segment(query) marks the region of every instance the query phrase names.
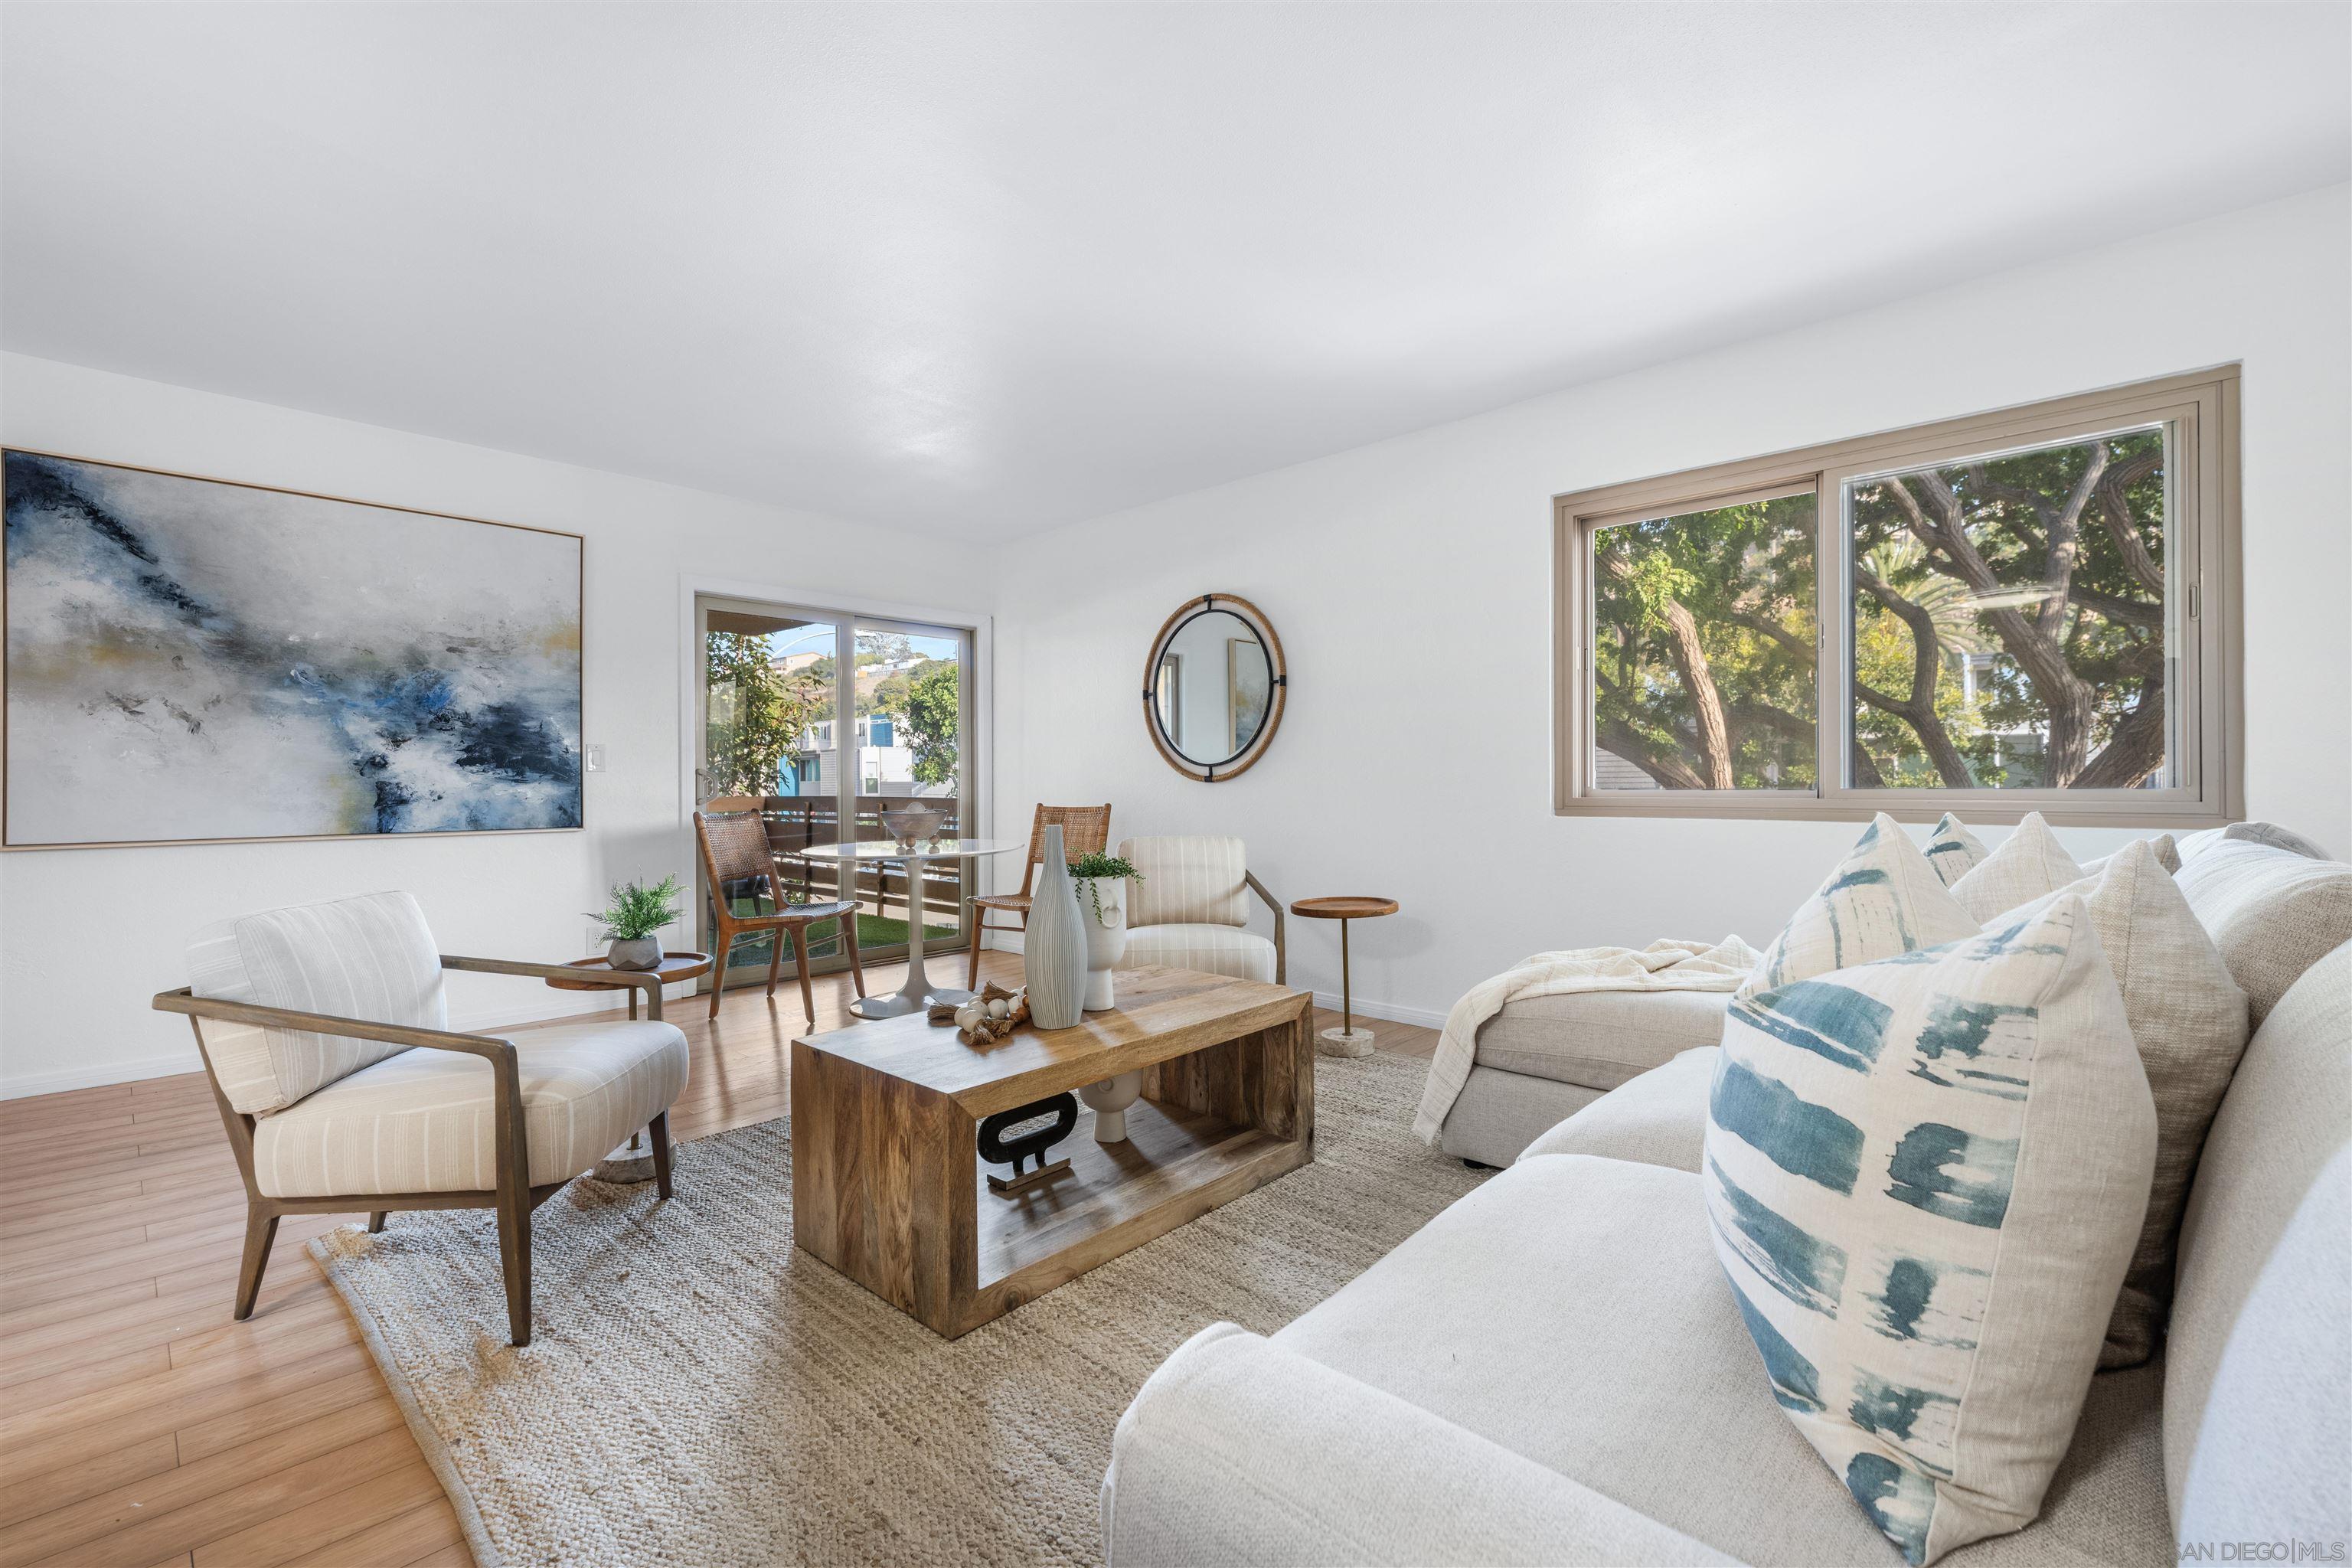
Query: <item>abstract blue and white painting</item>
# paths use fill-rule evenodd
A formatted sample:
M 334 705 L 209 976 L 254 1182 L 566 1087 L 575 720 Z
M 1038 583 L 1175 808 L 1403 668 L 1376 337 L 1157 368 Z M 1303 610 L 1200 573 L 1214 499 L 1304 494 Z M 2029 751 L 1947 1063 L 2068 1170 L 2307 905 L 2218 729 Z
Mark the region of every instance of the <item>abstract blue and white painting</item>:
M 580 827 L 582 821 L 582 542 L 576 536 L 14 450 L 5 453 L 6 840 L 9 847 Z

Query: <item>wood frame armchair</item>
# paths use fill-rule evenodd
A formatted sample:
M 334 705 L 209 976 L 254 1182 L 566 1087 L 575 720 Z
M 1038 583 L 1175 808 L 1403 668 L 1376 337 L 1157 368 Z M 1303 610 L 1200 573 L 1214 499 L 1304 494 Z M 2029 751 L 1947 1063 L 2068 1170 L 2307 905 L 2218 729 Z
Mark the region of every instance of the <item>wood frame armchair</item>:
M 516 1047 L 508 1037 L 393 1025 L 196 996 L 185 986 L 154 995 L 153 1009 L 187 1016 L 247 1194 L 249 1211 L 232 1317 L 244 1321 L 254 1309 L 279 1221 L 287 1214 L 367 1212 L 370 1232 L 380 1232 L 392 1211 L 485 1208 L 496 1210 L 512 1344 L 525 1347 L 530 1341 L 530 1214 L 573 1178 L 532 1187 L 529 1183 L 529 1150 Z M 254 1130 L 257 1120 L 233 1109 L 205 1047 L 203 1019 L 271 1028 L 291 1029 L 476 1056 L 491 1065 L 497 1185 L 491 1190 L 278 1197 L 262 1194 L 256 1175 Z M 441 969 L 530 977 L 577 979 L 578 970 L 561 965 L 441 954 Z M 666 1110 L 647 1123 L 659 1194 L 667 1200 L 673 1191 Z M 609 982 L 645 990 L 652 1021 L 662 1021 L 662 984 L 656 975 L 615 971 Z
M 1276 984 L 1286 984 L 1286 909 L 1254 872 L 1244 870 L 1244 885 L 1265 903 L 1271 912 L 1276 952 Z
M 1119 968 L 1156 964 L 1287 984 L 1286 909 L 1247 863 L 1247 845 L 1236 837 L 1215 835 L 1138 836 L 1122 841 L 1117 853 L 1135 865 L 1139 880 L 1131 885 L 1128 910 L 1129 941 Z M 1248 930 L 1250 897 L 1264 903 L 1273 924 L 1271 940 Z

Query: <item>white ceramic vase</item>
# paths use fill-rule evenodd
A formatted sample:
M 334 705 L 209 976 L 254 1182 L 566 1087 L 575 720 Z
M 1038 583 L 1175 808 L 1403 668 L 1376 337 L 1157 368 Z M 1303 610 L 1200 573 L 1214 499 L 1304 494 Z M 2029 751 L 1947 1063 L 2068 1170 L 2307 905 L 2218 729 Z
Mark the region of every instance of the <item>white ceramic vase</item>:
M 1039 1029 L 1070 1028 L 1079 1021 L 1087 988 L 1087 952 L 1075 882 L 1069 874 L 1061 826 L 1053 824 L 1045 829 L 1042 865 L 1033 889 L 1024 941 L 1024 968 L 1033 1021 Z
M 1099 1142 L 1107 1144 L 1127 1141 L 1126 1114 L 1139 1095 L 1144 1075 L 1139 1068 L 1077 1089 L 1078 1098 L 1097 1113 L 1093 1137 Z
M 1114 1006 L 1113 971 L 1127 948 L 1128 928 L 1124 900 L 1127 885 L 1125 878 L 1073 878 L 1086 942 L 1087 978 L 1083 1006 L 1086 1011 L 1106 1010 Z

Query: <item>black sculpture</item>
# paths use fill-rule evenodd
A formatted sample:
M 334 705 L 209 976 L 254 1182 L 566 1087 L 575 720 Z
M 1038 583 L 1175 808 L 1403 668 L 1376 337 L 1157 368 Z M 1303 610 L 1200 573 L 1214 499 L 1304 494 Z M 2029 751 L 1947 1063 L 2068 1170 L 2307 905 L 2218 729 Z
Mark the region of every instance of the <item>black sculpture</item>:
M 1009 1179 L 989 1174 L 990 1190 L 1002 1194 L 1011 1194 L 1047 1181 L 1070 1168 L 1067 1158 L 1046 1164 L 1044 1152 L 1071 1134 L 1078 1121 L 1078 1104 L 1074 1093 L 1065 1093 L 987 1116 L 977 1126 L 978 1154 L 988 1163 L 1010 1164 L 1013 1173 Z M 1007 1129 L 1050 1114 L 1054 1121 L 1010 1138 L 1003 1136 Z M 1025 1175 L 1021 1172 L 1024 1159 L 1033 1159 L 1037 1163 Z

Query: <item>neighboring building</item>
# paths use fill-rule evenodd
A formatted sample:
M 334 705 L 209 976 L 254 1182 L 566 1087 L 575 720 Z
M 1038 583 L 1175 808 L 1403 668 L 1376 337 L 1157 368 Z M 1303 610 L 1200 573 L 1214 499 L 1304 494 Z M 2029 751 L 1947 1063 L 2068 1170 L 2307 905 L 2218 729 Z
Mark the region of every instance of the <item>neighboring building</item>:
M 2015 770 L 2018 775 L 2009 787 L 2042 781 L 2046 734 L 2033 728 L 1984 731 L 1993 744 L 1989 762 L 1993 768 Z M 1973 703 L 1983 689 L 1990 686 L 1993 668 L 2005 657 L 1998 652 L 1960 653 L 1951 658 L 1961 681 L 1963 700 Z
M 1593 761 L 1594 787 L 1606 791 L 1654 789 L 1660 787 L 1656 781 L 1635 763 L 1604 749 L 1595 747 Z
M 852 744 L 860 772 L 857 793 L 866 795 L 953 795 L 952 784 L 917 784 L 913 776 L 914 752 L 904 742 L 904 720 L 897 714 L 879 712 L 858 717 Z M 835 742 L 836 720 L 813 723 L 803 734 L 795 753 L 780 772 L 778 794 L 789 795 L 835 795 L 839 790 L 840 749 Z

